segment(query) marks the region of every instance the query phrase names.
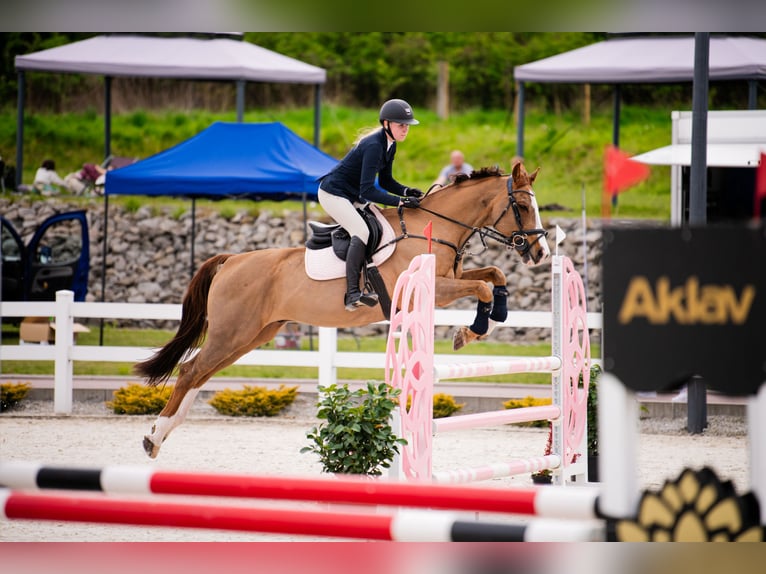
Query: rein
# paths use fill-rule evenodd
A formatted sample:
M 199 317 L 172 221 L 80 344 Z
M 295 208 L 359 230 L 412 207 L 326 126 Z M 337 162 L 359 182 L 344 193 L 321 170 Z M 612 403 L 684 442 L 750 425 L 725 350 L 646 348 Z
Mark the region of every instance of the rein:
M 475 227 L 422 206 L 418 206 L 419 209 L 464 228 L 471 230 L 470 234 L 460 247 L 451 242 L 437 238 L 431 238 L 432 241 L 452 248 L 456 254 L 454 268 L 457 268 L 465 253 L 468 242 L 474 235 L 478 234 L 484 248 L 480 253 L 488 249 L 485 238 L 490 238 L 510 248 L 516 249 L 521 256 L 526 255 L 535 243 L 547 236 L 548 232 L 543 229 L 524 229 L 518 204 L 514 194 L 519 193 L 526 193 L 533 197 L 535 192 L 527 190 L 513 190 L 511 176 L 507 179 L 508 197 L 508 203 L 492 226 Z M 513 231 L 510 236 L 503 235 L 495 227 L 510 209 L 513 213 L 519 230 Z M 402 234 L 382 246 L 378 250 L 407 238 L 429 239 L 423 235 L 417 235 L 408 233 L 403 215 L 404 207 L 400 206 L 396 209 L 399 217 Z M 530 244 L 529 235 L 537 235 Z

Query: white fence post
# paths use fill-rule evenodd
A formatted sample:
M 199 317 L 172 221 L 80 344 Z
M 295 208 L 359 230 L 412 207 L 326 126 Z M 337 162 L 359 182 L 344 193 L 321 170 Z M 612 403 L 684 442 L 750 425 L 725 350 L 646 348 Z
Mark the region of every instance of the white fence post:
M 71 305 L 74 300 L 74 292 L 69 290 L 56 291 L 55 324 L 55 343 L 54 392 L 54 414 L 71 414 L 73 399 L 73 362 L 71 358 L 71 347 L 74 341 L 73 325 L 74 321 L 71 312 Z
M 333 328 L 319 327 L 319 351 L 318 384 L 326 387 L 337 382 L 337 368 L 336 364 L 337 346 L 337 329 Z

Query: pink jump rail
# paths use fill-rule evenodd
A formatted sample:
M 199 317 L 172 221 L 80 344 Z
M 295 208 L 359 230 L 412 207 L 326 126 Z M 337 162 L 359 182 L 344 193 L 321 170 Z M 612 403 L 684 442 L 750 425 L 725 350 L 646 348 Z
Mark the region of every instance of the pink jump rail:
M 396 284 L 393 297 L 398 310 L 392 314 L 386 356 L 386 383 L 403 390 L 400 396 L 400 435 L 409 442 L 402 449 L 400 460 L 401 473 L 409 480 L 431 479 L 441 482 L 463 482 L 525 473 L 548 468 L 554 471 L 554 483 L 559 484 L 586 479 L 586 444 L 587 400 L 590 370 L 590 347 L 587 323 L 587 308 L 582 280 L 569 258 L 557 255 L 552 258 L 552 355 L 547 357 L 519 357 L 472 363 L 455 363 L 434 365 L 434 352 L 435 260 L 433 255 L 421 255 L 413 260 Z M 513 460 L 479 467 L 432 474 L 432 433 L 545 419 L 553 423 L 552 456 Z M 432 420 L 433 387 L 438 380 L 524 372 L 550 372 L 552 377 L 552 406 L 534 407 L 450 417 L 445 419 Z

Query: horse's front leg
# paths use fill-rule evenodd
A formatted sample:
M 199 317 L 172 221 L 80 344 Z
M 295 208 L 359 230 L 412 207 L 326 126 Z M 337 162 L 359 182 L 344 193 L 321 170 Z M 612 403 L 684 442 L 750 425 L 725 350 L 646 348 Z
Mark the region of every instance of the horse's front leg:
M 453 349 L 457 350 L 471 342 L 487 335 L 498 321 L 494 311 L 495 306 L 493 302 L 501 298 L 507 315 L 506 291 L 504 287 L 500 287 L 506 296 L 496 294 L 498 287 L 491 289 L 486 280 L 442 278 L 436 278 L 436 306 L 445 306 L 459 298 L 469 296 L 475 296 L 478 300 L 476 316 L 472 325 L 467 327 L 462 326 L 457 329 L 453 338 Z M 505 321 L 504 315 L 498 322 Z
M 477 280 L 491 283 L 494 286 L 492 291 L 493 297 L 492 306 L 488 321 L 488 326 L 486 332 L 482 333 L 469 329 L 471 333 L 464 333 L 460 336 L 468 336 L 473 341 L 473 335 L 478 335 L 478 340 L 483 340 L 489 337 L 498 323 L 503 323 L 507 318 L 508 312 L 507 299 L 508 295 L 507 286 L 507 280 L 504 273 L 498 268 L 494 266 L 466 270 L 460 270 L 459 278 L 466 280 Z M 477 310 L 477 316 L 482 312 Z

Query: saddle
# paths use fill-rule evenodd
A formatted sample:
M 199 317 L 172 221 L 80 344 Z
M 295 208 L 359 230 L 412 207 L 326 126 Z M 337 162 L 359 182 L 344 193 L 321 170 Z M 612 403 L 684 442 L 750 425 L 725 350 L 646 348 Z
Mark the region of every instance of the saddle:
M 324 224 L 316 222 L 308 222 L 312 233 L 305 245 L 308 250 L 320 250 L 331 246 L 333 251 L 338 258 L 345 261 L 351 237 L 349 233 L 338 224 Z M 371 260 L 373 255 L 379 246 L 383 233 L 382 226 L 368 205 L 363 208 L 357 210 L 364 220 L 369 230 L 369 238 L 366 246 L 365 257 L 367 261 Z

